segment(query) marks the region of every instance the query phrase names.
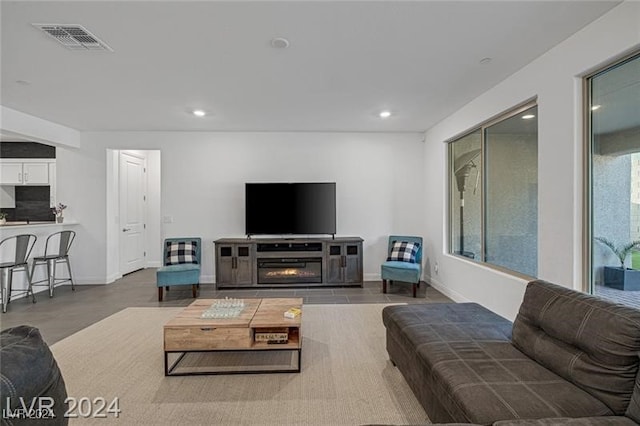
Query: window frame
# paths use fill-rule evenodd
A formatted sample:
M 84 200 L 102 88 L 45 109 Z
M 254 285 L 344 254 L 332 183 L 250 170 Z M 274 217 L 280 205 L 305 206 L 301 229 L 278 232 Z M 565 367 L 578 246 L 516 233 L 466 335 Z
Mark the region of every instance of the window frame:
M 487 175 L 485 152 L 486 141 L 485 137 L 486 129 L 494 125 L 511 118 L 533 107 L 539 107 L 536 95 L 521 103 L 498 114 L 444 141 L 447 146 L 447 167 L 446 171 L 447 191 L 447 235 L 445 243 L 446 254 L 462 260 L 487 267 L 494 270 L 528 280 L 537 278 L 496 264 L 486 262 L 486 196 L 485 192 Z M 461 254 L 455 253 L 455 246 L 453 229 L 455 225 L 452 220 L 453 204 L 453 190 L 456 184 L 452 172 L 454 159 L 452 153 L 452 144 L 476 132 L 480 132 L 480 153 L 482 172 L 480 183 L 481 192 L 480 203 L 480 219 L 481 247 L 479 259 L 471 259 Z
M 592 168 L 593 158 L 591 102 L 592 104 L 591 80 L 595 77 L 628 61 L 640 56 L 640 50 L 635 49 L 589 72 L 582 77 L 582 180 L 583 184 L 582 195 L 583 202 L 582 207 L 582 233 L 583 237 L 582 246 L 582 291 L 589 294 L 594 294 L 593 253 L 594 246 L 593 241 L 593 173 Z

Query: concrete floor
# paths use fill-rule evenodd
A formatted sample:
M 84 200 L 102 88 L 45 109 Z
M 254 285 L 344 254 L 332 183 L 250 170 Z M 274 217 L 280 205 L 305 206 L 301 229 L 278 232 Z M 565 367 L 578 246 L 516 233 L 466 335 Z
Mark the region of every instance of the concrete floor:
M 615 289 L 601 285 L 596 285 L 594 293 L 597 296 L 611 300 L 617 303 L 623 304 L 640 310 L 640 291 L 624 291 Z
M 76 285 L 76 291 L 71 292 L 71 287 L 66 285 L 57 287 L 53 298 L 48 298 L 48 292 L 36 293 L 37 303 L 33 304 L 30 299 L 15 299 L 9 305 L 6 313 L 0 315 L 0 329 L 26 324 L 39 328 L 46 342 L 50 345 L 119 311 L 128 307 L 173 307 L 186 306 L 192 302 L 191 288 L 173 288 L 165 294 L 163 302 L 158 302 L 155 274 L 155 269 L 151 268 L 132 273 L 111 284 L 105 285 Z M 216 290 L 214 284 L 201 284 L 199 298 L 222 298 L 226 297 L 241 298 L 270 297 L 302 297 L 305 304 L 401 303 L 427 303 L 452 302 L 448 298 L 424 283 L 419 287 L 417 299 L 411 298 L 411 286 L 407 284 L 393 284 L 386 295 L 382 293 L 381 282 L 365 282 L 364 287 L 324 288 Z

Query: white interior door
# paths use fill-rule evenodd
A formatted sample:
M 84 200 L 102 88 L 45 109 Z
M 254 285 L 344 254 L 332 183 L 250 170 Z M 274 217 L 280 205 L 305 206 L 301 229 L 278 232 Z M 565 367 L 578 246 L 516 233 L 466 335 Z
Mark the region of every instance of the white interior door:
M 145 264 L 145 181 L 146 163 L 145 159 L 121 152 L 119 162 L 119 200 L 120 210 L 119 214 L 120 230 L 119 256 L 120 260 L 120 274 L 126 274 L 144 268 Z

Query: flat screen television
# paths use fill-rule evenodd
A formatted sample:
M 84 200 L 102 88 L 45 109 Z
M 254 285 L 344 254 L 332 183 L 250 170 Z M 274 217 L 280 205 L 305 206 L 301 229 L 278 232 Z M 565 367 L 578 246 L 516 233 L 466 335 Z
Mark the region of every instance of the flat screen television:
M 336 234 L 336 183 L 318 182 L 316 183 L 245 183 L 245 229 L 247 235 L 264 234 Z

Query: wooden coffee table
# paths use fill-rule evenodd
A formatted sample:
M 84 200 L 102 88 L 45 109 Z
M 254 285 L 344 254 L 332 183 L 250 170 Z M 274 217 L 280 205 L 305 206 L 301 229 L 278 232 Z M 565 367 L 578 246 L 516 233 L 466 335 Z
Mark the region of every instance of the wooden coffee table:
M 216 299 L 198 299 L 164 325 L 164 364 L 165 376 L 205 374 L 264 373 L 301 372 L 301 362 L 302 336 L 301 330 L 302 314 L 293 319 L 284 317 L 284 312 L 293 307 L 302 309 L 303 298 L 267 298 L 263 299 L 244 299 L 245 307 L 237 317 L 209 319 L 200 317 L 203 312 L 212 306 Z M 231 351 L 249 351 L 257 353 L 261 351 L 284 351 L 291 352 L 292 358 L 297 357 L 291 364 L 290 368 L 263 369 L 245 368 L 219 370 L 213 369 L 205 371 L 198 370 L 186 371 L 181 367 L 180 373 L 175 371 L 188 353 L 229 352 Z M 169 356 L 173 353 L 181 354 L 171 365 L 169 362 Z M 260 341 L 272 337 L 277 340 Z

